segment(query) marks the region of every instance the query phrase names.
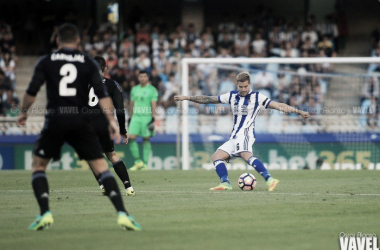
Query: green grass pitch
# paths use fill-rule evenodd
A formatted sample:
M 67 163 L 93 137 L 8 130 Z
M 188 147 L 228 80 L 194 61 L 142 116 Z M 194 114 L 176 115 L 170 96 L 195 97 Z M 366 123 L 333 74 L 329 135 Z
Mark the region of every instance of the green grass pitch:
M 52 229 L 36 232 L 26 230 L 39 210 L 31 189 L 29 171 L 0 171 L 0 249 L 90 249 L 140 249 L 176 249 L 238 249 L 339 249 L 338 233 L 375 233 L 380 237 L 380 171 L 272 171 L 272 175 L 282 180 L 277 190 L 272 193 L 267 193 L 265 182 L 254 170 L 250 171 L 258 178 L 258 184 L 255 190 L 250 192 L 240 190 L 237 186 L 237 180 L 242 171 L 230 171 L 230 177 L 234 190 L 223 192 L 212 192 L 207 189 L 218 184 L 217 175 L 212 171 L 152 171 L 130 172 L 132 183 L 137 193 L 136 197 L 124 197 L 124 202 L 129 211 L 143 227 L 143 232 L 122 231 L 116 224 L 116 214 L 107 197 L 103 197 L 90 171 L 72 171 L 48 171 L 50 190 L 50 205 L 55 221 Z M 121 189 L 121 182 L 117 179 Z

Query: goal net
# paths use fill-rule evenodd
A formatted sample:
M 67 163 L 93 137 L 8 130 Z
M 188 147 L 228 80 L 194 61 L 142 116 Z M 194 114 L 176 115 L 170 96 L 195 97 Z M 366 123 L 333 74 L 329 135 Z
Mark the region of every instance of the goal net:
M 193 96 L 198 95 L 208 95 L 215 96 L 236 90 L 235 76 L 242 71 L 248 71 L 251 75 L 252 89 L 278 102 L 282 102 L 310 113 L 310 119 L 306 120 L 294 114 L 286 114 L 272 109 L 262 110 L 255 121 L 255 134 L 256 140 L 253 146 L 253 155 L 263 161 L 268 169 L 375 169 L 380 170 L 380 125 L 378 118 L 379 76 L 376 71 L 379 58 L 242 58 L 219 59 L 215 58 L 183 58 L 181 68 L 181 94 Z M 181 158 L 181 168 L 185 170 L 194 169 L 213 169 L 211 156 L 218 147 L 228 140 L 233 126 L 233 118 L 230 106 L 223 104 L 197 104 L 185 101 L 180 104 Z M 239 159 L 228 164 L 229 169 L 247 169 L 246 163 Z

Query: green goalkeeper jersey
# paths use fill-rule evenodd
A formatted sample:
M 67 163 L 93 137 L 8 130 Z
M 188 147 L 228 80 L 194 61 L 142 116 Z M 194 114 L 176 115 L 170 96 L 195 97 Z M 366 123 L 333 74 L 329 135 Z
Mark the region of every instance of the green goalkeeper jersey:
M 132 88 L 131 95 L 131 100 L 134 102 L 133 113 L 134 116 L 152 116 L 151 103 L 153 101 L 157 101 L 158 99 L 158 93 L 155 87 L 149 84 L 148 84 L 144 87 L 143 88 L 140 84 Z

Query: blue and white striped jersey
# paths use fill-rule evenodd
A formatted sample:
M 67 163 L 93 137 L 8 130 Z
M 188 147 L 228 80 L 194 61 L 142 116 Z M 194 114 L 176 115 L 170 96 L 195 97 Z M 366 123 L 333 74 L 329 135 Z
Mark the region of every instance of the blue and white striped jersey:
M 239 96 L 238 91 L 232 91 L 228 93 L 218 96 L 219 103 L 230 104 L 233 113 L 234 119 L 234 124 L 233 129 L 231 133 L 230 139 L 233 139 L 240 135 L 249 136 L 255 136 L 254 134 L 255 120 L 260 111 L 261 107 L 266 109 L 271 101 L 268 97 L 258 92 L 253 92 L 252 90 L 244 97 Z

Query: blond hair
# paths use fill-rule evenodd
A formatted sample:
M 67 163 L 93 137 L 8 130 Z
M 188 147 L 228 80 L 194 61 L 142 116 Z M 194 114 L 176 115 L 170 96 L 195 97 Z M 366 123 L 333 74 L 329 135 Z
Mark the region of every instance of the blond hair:
M 251 80 L 250 82 L 250 76 L 249 72 L 243 72 L 239 73 L 236 77 L 236 81 L 239 82 L 243 82 L 248 81 L 250 84 Z

